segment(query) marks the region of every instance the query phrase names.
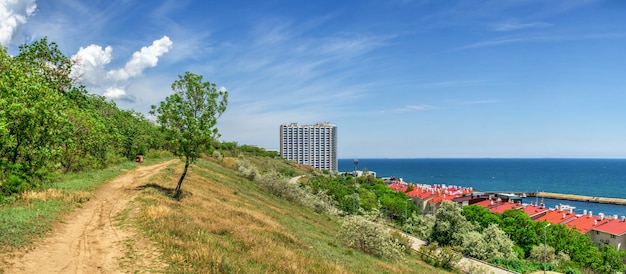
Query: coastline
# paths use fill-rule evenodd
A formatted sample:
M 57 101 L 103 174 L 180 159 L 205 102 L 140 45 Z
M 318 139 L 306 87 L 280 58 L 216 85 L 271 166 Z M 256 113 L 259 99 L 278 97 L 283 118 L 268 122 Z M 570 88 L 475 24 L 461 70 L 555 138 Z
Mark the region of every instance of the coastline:
M 595 203 L 609 204 L 620 205 L 626 205 L 626 199 L 617 198 L 597 197 L 569 194 L 556 193 L 546 192 L 532 192 L 530 193 L 526 193 L 526 197 L 533 197 L 548 198 L 564 200 L 577 201 Z

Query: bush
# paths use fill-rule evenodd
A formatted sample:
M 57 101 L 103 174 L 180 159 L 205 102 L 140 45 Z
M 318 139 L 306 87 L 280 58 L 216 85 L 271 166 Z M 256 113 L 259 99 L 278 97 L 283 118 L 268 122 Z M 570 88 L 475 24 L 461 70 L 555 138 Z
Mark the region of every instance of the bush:
M 284 178 L 281 174 L 271 171 L 264 174 L 259 174 L 256 168 L 246 160 L 241 160 L 238 168 L 240 175 L 248 178 L 253 177 L 254 181 L 274 195 L 285 199 L 291 202 L 310 208 L 319 213 L 338 214 L 338 210 L 334 206 L 330 197 L 324 193 L 313 194 L 309 189 L 302 187 L 296 182 L 290 182 L 289 178 Z
M 243 159 L 238 162 L 237 163 L 236 167 L 239 175 L 246 178 L 250 180 L 254 180 L 257 176 L 259 173 L 257 169 L 252 163 L 245 159 Z
M 462 255 L 460 251 L 460 247 L 456 247 L 446 246 L 440 247 L 437 242 L 433 242 L 426 246 L 420 247 L 420 256 L 423 261 L 434 266 L 446 269 L 451 270 L 455 269 L 462 258 Z
M 212 154 L 212 157 L 220 161 L 223 159 L 223 155 L 219 152 L 221 151 L 215 150 L 214 150 Z
M 403 235 L 398 234 L 394 235 L 390 234 L 389 229 L 382 225 L 366 219 L 360 216 L 349 216 L 344 219 L 339 235 L 338 233 L 338 239 L 349 247 L 360 250 L 368 254 L 383 258 L 394 260 L 402 260 L 407 249 L 411 245 L 410 240 L 406 239 Z

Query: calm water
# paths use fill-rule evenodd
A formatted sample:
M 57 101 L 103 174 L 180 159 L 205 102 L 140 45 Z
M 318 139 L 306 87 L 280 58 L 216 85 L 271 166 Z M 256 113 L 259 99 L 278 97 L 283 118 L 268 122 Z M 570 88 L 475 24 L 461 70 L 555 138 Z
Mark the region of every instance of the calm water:
M 503 192 L 540 191 L 603 197 L 626 198 L 626 159 L 358 159 L 358 170 L 367 169 L 376 172 L 378 177 L 386 177 L 390 176 L 401 177 L 407 182 L 427 184 L 437 184 L 456 185 L 473 188 L 482 191 L 499 191 Z M 598 213 L 626 215 L 626 206 L 620 206 L 546 199 L 545 204 L 552 207 L 560 203 L 576 206 L 576 211 L 581 212 L 585 209 Z M 338 159 L 339 171 L 354 171 L 354 159 Z

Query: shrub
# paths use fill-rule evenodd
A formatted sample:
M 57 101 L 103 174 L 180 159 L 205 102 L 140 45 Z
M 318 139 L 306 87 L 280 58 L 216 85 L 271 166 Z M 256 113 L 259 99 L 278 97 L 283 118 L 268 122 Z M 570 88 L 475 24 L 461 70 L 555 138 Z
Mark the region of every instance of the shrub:
M 394 260 L 402 260 L 408 244 L 408 248 L 410 248 L 410 240 L 402 239 L 404 236 L 399 234 L 395 235 L 391 235 L 388 229 L 383 225 L 373 222 L 362 217 L 353 215 L 345 218 L 337 238 L 349 247 L 360 250 L 368 254 L 383 258 Z
M 219 152 L 221 151 L 215 150 L 214 150 L 212 154 L 212 157 L 220 161 L 224 158 L 223 157 L 221 153 Z
M 257 177 L 258 173 L 259 173 L 257 169 L 252 163 L 245 159 L 241 159 L 243 160 L 238 161 L 236 167 L 239 175 L 248 179 L 253 180 Z
M 264 174 L 258 174 L 256 168 L 244 160 L 242 160 L 243 164 L 239 166 L 240 175 L 244 176 L 253 177 L 255 182 L 267 190 L 274 195 L 285 199 L 291 202 L 310 208 L 319 213 L 338 214 L 338 210 L 333 206 L 331 198 L 324 193 L 312 194 L 310 189 L 302 187 L 296 182 L 292 182 L 275 171 L 271 171 Z
M 459 247 L 455 247 L 447 246 L 440 247 L 437 242 L 433 242 L 426 246 L 420 247 L 420 256 L 423 261 L 434 266 L 446 269 L 451 270 L 455 269 L 462 258 L 462 255 Z

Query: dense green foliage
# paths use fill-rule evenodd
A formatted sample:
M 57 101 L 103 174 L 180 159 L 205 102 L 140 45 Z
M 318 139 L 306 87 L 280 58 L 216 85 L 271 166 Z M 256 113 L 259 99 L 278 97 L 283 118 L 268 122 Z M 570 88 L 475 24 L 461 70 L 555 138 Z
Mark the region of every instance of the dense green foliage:
M 28 45 L 20 46 L 20 53 L 16 56 L 9 56 L 4 48 L 0 48 L 0 201 L 26 190 L 49 185 L 60 172 L 73 172 L 88 169 L 100 169 L 126 159 L 132 159 L 138 154 L 145 154 L 149 149 L 164 149 L 163 139 L 153 124 L 137 112 L 121 110 L 112 102 L 100 96 L 88 94 L 84 87 L 74 85 L 75 80 L 70 77 L 72 61 L 62 54 L 55 43 L 49 43 L 45 38 Z
M 354 177 L 347 174 L 334 176 L 317 176 L 309 180 L 305 185 L 312 189 L 314 193 L 325 193 L 335 201 L 337 207 L 344 212 L 351 214 L 370 211 L 376 209 L 386 218 L 398 224 L 403 224 L 415 213 L 419 213 L 419 209 L 415 203 L 404 193 L 391 190 L 382 180 L 371 176 Z
M 544 256 L 542 252 L 544 239 L 547 243 L 546 252 L 549 269 L 564 271 L 575 269 L 589 269 L 594 272 L 605 273 L 624 270 L 625 266 L 622 260 L 626 258 L 626 251 L 617 251 L 610 245 L 595 246 L 589 236 L 581 233 L 574 229 L 570 229 L 561 224 L 547 226 L 547 222 L 535 222 L 524 212 L 516 209 L 508 210 L 501 214 L 493 214 L 488 209 L 473 205 L 462 208 L 462 213 L 469 222 L 479 225 L 482 230 L 490 225 L 498 225 L 515 244 L 514 248 L 519 252 L 518 258 L 504 258 L 492 259 L 492 263 L 501 265 L 518 272 L 531 271 L 535 269 L 541 269 Z M 546 234 L 543 233 L 546 227 Z

